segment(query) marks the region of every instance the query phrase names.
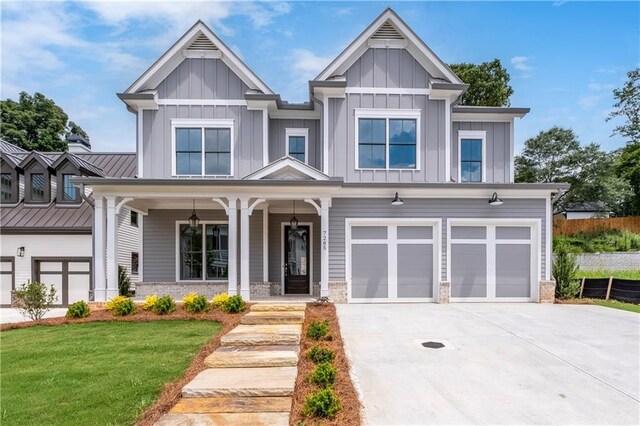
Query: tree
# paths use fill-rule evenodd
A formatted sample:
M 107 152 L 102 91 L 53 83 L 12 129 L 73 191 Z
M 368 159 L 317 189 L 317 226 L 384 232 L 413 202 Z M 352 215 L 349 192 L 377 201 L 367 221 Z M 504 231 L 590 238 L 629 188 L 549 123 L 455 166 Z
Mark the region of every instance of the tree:
M 467 91 L 463 95 L 460 104 L 470 106 L 509 106 L 510 102 L 509 98 L 513 94 L 513 90 L 509 84 L 510 76 L 507 71 L 502 65 L 499 59 L 495 59 L 490 62 L 484 62 L 478 65 L 469 63 L 453 64 L 449 67 L 466 83 L 470 85 Z
M 20 92 L 18 102 L 8 99 L 0 102 L 0 117 L 2 124 L 0 128 L 0 136 L 7 141 L 28 150 L 49 151 L 66 151 L 68 147 L 65 137 L 72 133 L 89 138 L 82 128 L 73 122 L 69 122 L 67 114 L 52 100 L 37 92 L 32 96 L 25 92 Z
M 48 289 L 44 283 L 29 281 L 13 292 L 13 304 L 24 316 L 29 318 L 34 321 L 40 320 L 51 308 L 53 304 L 57 301 L 56 290 L 52 284 Z
M 573 130 L 555 126 L 546 131 L 540 131 L 538 135 L 525 141 L 525 146 L 521 155 L 515 157 L 515 181 L 520 182 L 538 183 L 567 182 L 573 178 L 577 159 L 580 154 L 580 145 Z
M 633 195 L 628 198 L 624 206 L 624 213 L 627 215 L 640 215 L 640 141 L 636 141 L 628 144 L 619 150 L 618 161 L 615 169 L 617 174 L 629 182 Z
M 640 143 L 640 68 L 637 68 L 627 73 L 627 80 L 622 88 L 616 89 L 612 92 L 617 100 L 613 107 L 614 109 L 610 114 L 607 121 L 617 117 L 624 117 L 626 120 L 624 124 L 617 126 L 614 130 L 614 134 L 619 134 L 627 138 L 632 143 Z

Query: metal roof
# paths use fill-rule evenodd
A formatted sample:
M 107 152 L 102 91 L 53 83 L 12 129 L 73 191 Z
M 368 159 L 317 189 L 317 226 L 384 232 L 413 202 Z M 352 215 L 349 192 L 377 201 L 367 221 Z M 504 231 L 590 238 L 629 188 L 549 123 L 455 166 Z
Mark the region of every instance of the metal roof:
M 28 151 L 21 148 L 15 145 L 0 139 L 0 151 L 5 153 L 20 154 L 28 154 Z

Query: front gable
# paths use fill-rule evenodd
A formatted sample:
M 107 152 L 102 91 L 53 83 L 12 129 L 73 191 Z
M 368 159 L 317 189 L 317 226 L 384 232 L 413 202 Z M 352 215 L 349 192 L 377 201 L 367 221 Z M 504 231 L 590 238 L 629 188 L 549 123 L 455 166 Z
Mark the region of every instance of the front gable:
M 243 180 L 329 180 L 329 176 L 306 164 L 289 156 L 285 156 L 254 172 L 244 177 Z

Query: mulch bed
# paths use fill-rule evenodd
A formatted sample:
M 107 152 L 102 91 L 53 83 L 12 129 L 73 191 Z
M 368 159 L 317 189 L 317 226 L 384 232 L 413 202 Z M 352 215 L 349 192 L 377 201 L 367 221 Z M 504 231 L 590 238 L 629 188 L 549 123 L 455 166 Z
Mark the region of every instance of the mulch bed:
M 349 372 L 349 364 L 345 354 L 337 316 L 335 306 L 331 304 L 316 305 L 309 303 L 306 309 L 301 339 L 300 357 L 298 365 L 298 372 L 293 399 L 293 405 L 290 420 L 290 425 L 331 425 L 352 426 L 361 425 L 361 406 L 358 395 L 351 380 Z M 308 381 L 308 377 L 316 366 L 305 356 L 309 349 L 317 344 L 327 347 L 335 351 L 336 355 L 333 364 L 337 370 L 337 378 L 333 390 L 338 397 L 342 408 L 333 419 L 322 419 L 305 417 L 302 412 L 306 397 L 319 389 Z M 332 340 L 319 342 L 306 337 L 306 331 L 313 320 L 321 322 L 328 319 Z

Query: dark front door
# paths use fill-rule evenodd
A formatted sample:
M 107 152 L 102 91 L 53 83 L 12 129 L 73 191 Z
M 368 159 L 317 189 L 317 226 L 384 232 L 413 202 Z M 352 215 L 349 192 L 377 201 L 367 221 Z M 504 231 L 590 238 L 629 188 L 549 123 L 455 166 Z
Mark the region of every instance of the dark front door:
M 287 225 L 284 229 L 284 234 L 283 236 L 285 244 L 284 263 L 285 294 L 310 294 L 310 281 L 309 277 L 310 267 L 310 230 L 309 226 L 298 226 L 296 230 Z

